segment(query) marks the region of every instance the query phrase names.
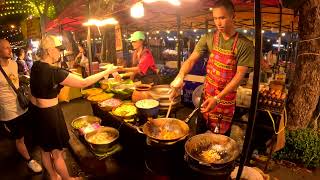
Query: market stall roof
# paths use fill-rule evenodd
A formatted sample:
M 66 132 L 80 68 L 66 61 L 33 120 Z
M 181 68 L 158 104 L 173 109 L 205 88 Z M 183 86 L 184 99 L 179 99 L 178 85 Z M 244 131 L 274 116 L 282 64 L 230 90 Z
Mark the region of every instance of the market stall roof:
M 119 4 L 114 8 L 113 13 L 106 13 L 106 4 L 101 5 L 101 1 L 95 2 L 96 6 L 92 6 L 92 16 L 101 18 L 113 16 L 117 18 L 122 26 L 124 24 L 129 31 L 141 30 L 142 29 L 150 31 L 163 30 L 174 30 L 177 26 L 177 15 L 181 15 L 181 30 L 194 29 L 205 29 L 205 21 L 208 20 L 208 28 L 214 28 L 214 24 L 212 19 L 212 15 L 209 9 L 213 4 L 215 2 L 211 0 L 181 0 L 182 2 L 181 6 L 176 7 L 164 2 L 158 2 L 150 4 L 145 4 L 145 16 L 140 19 L 135 19 L 130 16 L 130 8 L 132 5 L 132 0 L 123 0 L 127 2 Z M 80 30 L 84 30 L 84 28 L 81 24 L 85 21 L 84 15 L 87 14 L 87 1 L 76 0 L 71 4 L 54 20 L 47 25 L 47 31 L 51 31 L 61 25 L 63 25 L 63 29 L 73 31 Z M 262 13 L 263 29 L 267 30 L 276 31 L 279 29 L 280 23 L 280 4 L 278 0 L 262 0 Z M 233 0 L 236 10 L 236 16 L 235 23 L 237 28 L 254 28 L 254 17 L 253 0 Z M 282 8 L 282 31 L 296 31 L 298 24 L 298 17 L 294 17 L 294 11 L 286 8 Z
M 86 21 L 85 15 L 87 11 L 87 6 L 86 1 L 80 0 L 75 0 L 71 3 L 59 14 L 57 18 L 53 20 L 46 24 L 46 32 L 59 32 L 61 27 L 63 30 L 70 31 L 77 31 L 81 30 L 82 22 Z

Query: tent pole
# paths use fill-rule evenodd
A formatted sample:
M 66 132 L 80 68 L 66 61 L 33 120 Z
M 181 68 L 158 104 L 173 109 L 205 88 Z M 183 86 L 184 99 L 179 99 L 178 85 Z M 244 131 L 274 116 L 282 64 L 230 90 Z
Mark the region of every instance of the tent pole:
M 89 68 L 89 75 L 92 75 L 92 52 L 91 37 L 91 30 L 90 26 L 88 26 L 87 37 L 87 44 L 88 52 Z M 90 6 L 90 0 L 88 2 L 88 19 L 89 19 L 91 14 L 90 11 L 91 7 Z
M 62 44 L 63 42 L 63 27 L 60 23 L 59 28 L 59 33 L 62 38 Z M 65 57 L 64 52 L 66 51 L 62 51 L 61 55 L 60 59 L 61 57 L 60 67 L 62 67 L 62 63 L 64 60 L 64 55 Z
M 209 23 L 208 19 L 206 19 L 205 24 L 206 33 L 210 32 L 209 31 Z
M 278 48 L 277 62 L 276 63 L 276 64 L 278 68 L 280 57 L 280 53 L 281 47 L 282 41 L 281 43 L 282 39 L 282 6 L 279 2 L 280 6 L 280 21 L 279 25 L 280 23 L 279 29 Z M 279 70 L 279 69 L 280 68 L 276 69 L 277 74 Z
M 178 46 L 178 69 L 182 68 L 181 67 L 181 58 L 182 60 L 181 55 L 182 51 L 181 47 L 182 49 L 181 42 L 181 36 L 180 32 L 181 26 L 180 28 L 181 24 L 181 16 L 179 15 L 177 15 L 177 30 Z
M 254 74 L 252 90 L 251 104 L 250 107 L 248 123 L 247 127 L 246 132 L 243 149 L 240 161 L 240 163 L 237 175 L 236 180 L 240 180 L 241 175 L 245 164 L 251 157 L 251 155 L 250 150 L 252 137 L 254 130 L 256 114 L 258 99 L 259 86 L 260 78 L 260 68 L 261 52 L 262 48 L 261 29 L 262 24 L 261 15 L 261 4 L 260 0 L 255 0 L 254 2 L 255 22 L 255 49 Z

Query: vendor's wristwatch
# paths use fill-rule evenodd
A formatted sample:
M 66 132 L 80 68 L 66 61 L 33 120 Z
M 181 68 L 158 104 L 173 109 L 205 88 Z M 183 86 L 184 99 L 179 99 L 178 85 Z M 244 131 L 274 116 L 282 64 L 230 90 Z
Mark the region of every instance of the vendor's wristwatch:
M 216 100 L 217 104 L 220 104 L 221 100 L 219 97 L 216 96 L 212 97 Z

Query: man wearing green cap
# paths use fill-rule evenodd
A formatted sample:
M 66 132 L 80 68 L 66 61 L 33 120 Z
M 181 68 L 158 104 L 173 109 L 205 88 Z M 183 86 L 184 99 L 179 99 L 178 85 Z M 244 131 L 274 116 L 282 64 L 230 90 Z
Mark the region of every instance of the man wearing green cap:
M 130 72 L 127 74 L 130 74 L 131 78 L 140 81 L 145 84 L 154 83 L 154 84 L 158 84 L 160 80 L 158 74 L 157 75 L 157 70 L 154 59 L 150 50 L 145 47 L 144 46 L 145 34 L 141 31 L 135 31 L 131 36 L 129 40 L 131 41 L 134 51 L 133 55 L 132 56 L 132 65 L 133 67 L 128 68 L 124 68 L 123 71 Z

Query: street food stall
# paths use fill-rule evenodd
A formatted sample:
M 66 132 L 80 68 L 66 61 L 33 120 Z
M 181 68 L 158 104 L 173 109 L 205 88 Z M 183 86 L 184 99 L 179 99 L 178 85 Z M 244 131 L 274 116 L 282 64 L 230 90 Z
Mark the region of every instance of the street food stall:
M 280 123 L 283 117 L 285 102 L 287 94 L 283 82 L 277 81 L 259 86 L 260 57 L 261 44 L 256 43 L 255 69 L 251 84 L 245 82 L 238 90 L 237 107 L 242 112 L 249 113 L 246 138 L 242 153 L 237 142 L 226 136 L 212 134 L 208 135 L 202 134 L 195 136 L 188 124 L 188 120 L 177 119 L 172 117 L 174 113 L 183 108 L 182 102 L 183 96 L 170 101 L 168 95 L 170 88 L 168 84 L 153 86 L 149 84 L 143 84 L 129 80 L 119 80 L 108 78 L 102 80 L 94 87 L 81 90 L 82 97 L 92 105 L 94 116 L 76 119 L 68 124 L 69 131 L 72 135 L 71 146 L 74 152 L 79 156 L 87 158 L 88 162 L 83 165 L 88 173 L 104 176 L 105 174 L 117 176 L 124 176 L 124 172 L 133 173 L 133 177 L 142 177 L 146 174 L 173 176 L 197 177 L 201 175 L 218 177 L 224 179 L 229 176 L 235 167 L 236 161 L 240 154 L 244 153 L 240 162 L 243 166 L 249 155 L 252 130 L 255 122 L 256 113 L 267 113 L 272 120 L 270 125 L 276 134 L 282 133 L 285 125 Z M 156 3 L 157 7 L 150 4 L 146 5 L 147 12 L 145 18 L 141 20 L 133 20 L 125 13 L 120 13 L 128 9 L 128 7 L 100 17 L 116 16 L 127 34 L 136 30 L 145 29 L 148 39 L 157 38 L 164 34 L 174 30 L 178 47 L 171 57 L 177 58 L 177 68 L 181 66 L 182 56 L 181 37 L 187 31 L 195 32 L 201 28 L 208 32 L 212 32 L 213 24 L 210 20 L 210 1 L 202 1 L 202 3 L 195 3 L 191 0 L 183 4 L 181 9 L 172 9 L 161 3 Z M 260 27 L 255 29 L 257 38 L 256 42 L 261 41 L 261 24 L 265 28 L 279 28 L 271 21 L 280 21 L 284 18 L 290 19 L 291 24 L 280 23 L 280 28 L 289 30 L 296 29 L 296 19 L 290 10 L 280 10 L 288 12 L 282 17 L 281 13 L 275 12 L 277 8 L 262 7 L 262 14 L 267 14 L 269 18 L 265 18 L 256 22 Z M 246 4 L 239 1 L 234 1 L 236 5 L 236 25 L 242 28 L 252 28 L 253 22 L 252 3 Z M 200 83 L 188 91 L 190 92 L 196 91 L 200 95 L 201 91 L 195 90 L 203 81 L 204 75 L 188 75 L 184 81 Z M 88 27 L 88 46 L 91 50 L 91 29 Z M 192 93 L 188 93 L 192 100 L 198 98 Z M 270 146 L 274 147 L 276 137 L 272 137 L 273 141 Z M 189 120 L 196 112 L 197 108 L 189 116 Z M 272 1 L 273 5 L 277 6 L 278 2 Z M 269 1 L 262 5 L 270 5 Z M 166 13 L 159 10 L 166 9 Z M 49 30 L 55 29 L 52 25 Z M 278 118 L 273 118 L 274 114 Z

